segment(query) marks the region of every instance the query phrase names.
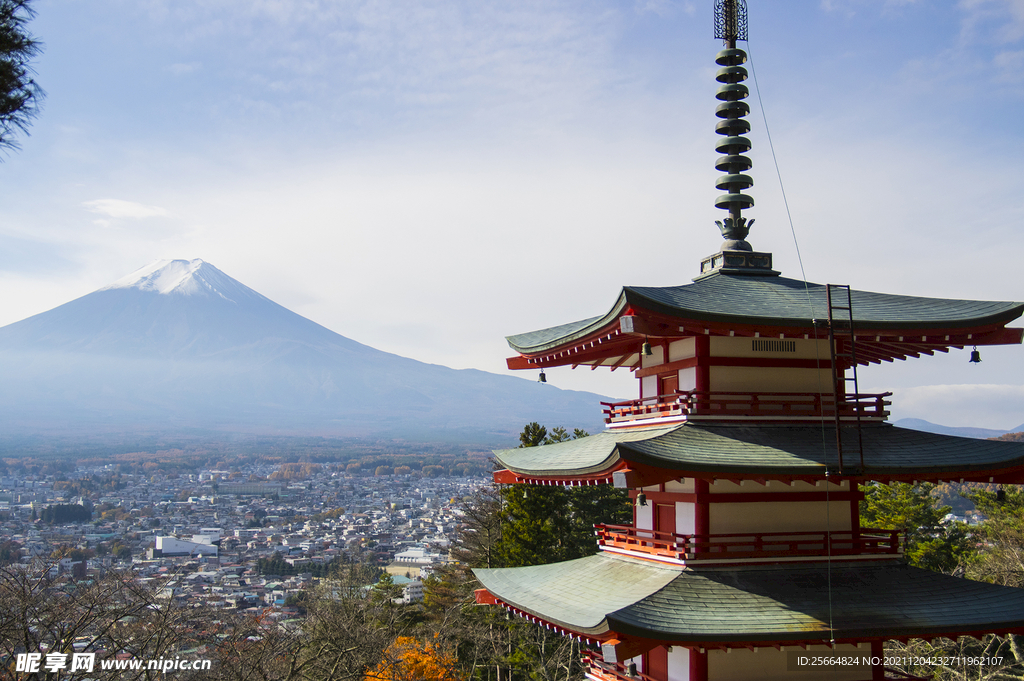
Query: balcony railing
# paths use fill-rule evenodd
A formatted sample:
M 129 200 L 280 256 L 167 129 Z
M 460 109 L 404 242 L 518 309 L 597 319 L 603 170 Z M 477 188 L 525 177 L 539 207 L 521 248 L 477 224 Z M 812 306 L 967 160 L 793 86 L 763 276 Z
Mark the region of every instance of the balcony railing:
M 596 681 L 661 681 L 636 670 L 634 665 L 605 662 L 599 653 L 592 651 L 584 650 L 582 654 L 583 662 L 586 667 L 586 677 Z M 883 667 L 885 681 L 932 681 L 933 676 L 913 676 L 889 667 Z
M 604 661 L 599 653 L 586 650 L 582 652 L 583 661 L 586 666 L 586 677 L 598 681 L 660 681 L 636 670 L 635 665 L 611 663 Z
M 606 662 L 599 653 L 584 650 L 582 654 L 583 662 L 586 667 L 586 677 L 595 681 L 663 681 L 637 671 L 634 666 Z M 889 667 L 883 667 L 884 679 L 888 681 L 932 681 L 933 676 L 913 676 Z
M 862 528 L 857 531 L 809 532 L 769 532 L 703 535 L 670 533 L 627 526 L 599 524 L 594 527 L 601 550 L 616 549 L 683 561 L 753 558 L 772 558 L 796 556 L 835 556 L 896 554 L 900 552 L 899 531 L 868 528 Z
M 602 402 L 606 423 L 611 424 L 658 417 L 685 417 L 692 419 L 760 418 L 793 420 L 826 418 L 834 418 L 838 409 L 840 419 L 884 420 L 889 414 L 886 408 L 892 403 L 887 400 L 893 393 L 867 394 L 848 394 L 841 396 L 838 405 L 832 395 L 815 393 L 721 392 L 699 392 L 694 390 L 668 395 L 612 403 Z

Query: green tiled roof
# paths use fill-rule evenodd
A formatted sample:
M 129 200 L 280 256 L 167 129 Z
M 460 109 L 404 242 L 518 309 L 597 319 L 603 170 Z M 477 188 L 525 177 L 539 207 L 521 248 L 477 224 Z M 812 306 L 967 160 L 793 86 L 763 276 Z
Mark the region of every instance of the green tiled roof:
M 622 634 L 671 641 L 706 643 L 809 640 L 829 637 L 829 575 L 825 563 L 717 568 L 671 568 L 604 554 L 558 564 L 522 568 L 475 570 L 477 577 L 489 592 L 508 604 L 564 628 L 584 634 L 598 635 L 611 630 Z M 831 569 L 831 604 L 835 638 L 898 637 L 976 631 L 1001 631 L 1024 628 L 1024 590 L 961 579 L 908 566 L 900 562 L 869 563 L 834 562 Z
M 608 314 L 564 325 L 507 337 L 510 347 L 524 354 L 544 351 L 583 337 L 602 328 L 632 306 L 686 320 L 732 324 L 751 324 L 782 327 L 811 328 L 813 319 L 828 318 L 825 286 L 782 277 L 714 274 L 687 285 L 672 287 L 625 287 Z M 955 329 L 1007 323 L 1024 313 L 1024 303 L 927 298 L 858 291 L 851 291 L 854 322 L 857 327 L 875 330 L 896 329 Z
M 668 585 L 680 572 L 676 569 L 638 561 L 622 560 L 598 555 L 580 559 L 536 567 L 473 570 L 477 577 L 491 593 L 523 610 L 552 622 L 562 624 L 576 631 L 602 632 L 607 630 L 605 620 L 607 613 L 631 606 Z
M 631 429 L 607 430 L 591 436 L 543 446 L 494 451 L 498 461 L 511 470 L 521 473 L 558 475 L 584 475 L 609 470 L 619 459 L 618 450 L 619 444 L 641 442 L 669 433 L 679 426 L 668 426 Z
M 498 461 L 512 472 L 529 477 L 588 475 L 608 470 L 620 460 L 683 472 L 728 475 L 822 475 L 827 464 L 833 468 L 837 465 L 835 432 L 833 426 L 735 425 L 707 425 L 685 423 L 679 425 L 604 431 L 594 436 L 538 447 L 495 451 Z M 965 473 L 1024 467 L 1024 443 L 983 440 L 927 433 L 883 424 L 862 426 L 866 477 L 878 476 L 942 474 L 944 478 L 964 477 Z

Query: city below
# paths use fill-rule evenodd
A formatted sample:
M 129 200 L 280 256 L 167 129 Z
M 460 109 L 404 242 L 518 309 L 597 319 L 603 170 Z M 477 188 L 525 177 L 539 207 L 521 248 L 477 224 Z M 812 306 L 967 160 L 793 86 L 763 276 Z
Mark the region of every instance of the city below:
M 422 598 L 421 579 L 448 560 L 448 550 L 456 535 L 462 503 L 490 480 L 484 477 L 428 477 L 405 466 L 361 474 L 349 464 L 291 464 L 259 464 L 185 474 L 162 472 L 120 473 L 117 464 L 33 477 L 10 474 L 0 477 L 0 562 L 20 564 L 24 569 L 83 579 L 111 570 L 131 570 L 160 596 L 184 604 L 241 610 L 252 608 L 285 619 L 299 614 L 293 604 L 320 579 L 349 562 L 384 569 L 402 589 L 406 603 Z

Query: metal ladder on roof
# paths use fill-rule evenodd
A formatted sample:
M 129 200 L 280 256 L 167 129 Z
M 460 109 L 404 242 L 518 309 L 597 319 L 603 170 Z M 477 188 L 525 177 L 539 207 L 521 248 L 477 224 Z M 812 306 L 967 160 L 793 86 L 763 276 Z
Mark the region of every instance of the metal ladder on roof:
M 828 316 L 829 342 L 831 358 L 835 429 L 840 473 L 859 473 L 864 471 L 864 457 L 861 424 L 861 410 L 858 402 L 859 390 L 857 375 L 857 361 L 853 319 L 851 290 L 848 285 L 826 284 L 826 293 Z M 854 426 L 845 435 L 840 417 L 845 404 L 853 404 Z M 846 368 L 850 368 L 851 376 L 846 375 Z M 848 390 L 852 382 L 852 393 Z M 852 395 L 852 402 L 847 401 Z

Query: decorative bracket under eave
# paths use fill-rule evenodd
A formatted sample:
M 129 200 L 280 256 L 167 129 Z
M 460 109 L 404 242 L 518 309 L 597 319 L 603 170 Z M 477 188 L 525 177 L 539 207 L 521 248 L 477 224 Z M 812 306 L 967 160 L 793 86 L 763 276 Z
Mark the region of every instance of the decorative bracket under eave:
M 647 652 L 661 644 L 655 640 L 630 638 L 617 634 L 618 638 L 612 638 L 601 642 L 601 653 L 605 662 L 617 664 L 623 664 L 632 658 Z
M 564 476 L 530 476 L 518 474 L 508 469 L 495 470 L 492 474 L 492 478 L 495 484 L 526 484 L 542 486 L 591 486 L 603 484 L 611 484 L 614 468 L 590 475 Z M 616 466 L 622 466 L 621 462 Z

